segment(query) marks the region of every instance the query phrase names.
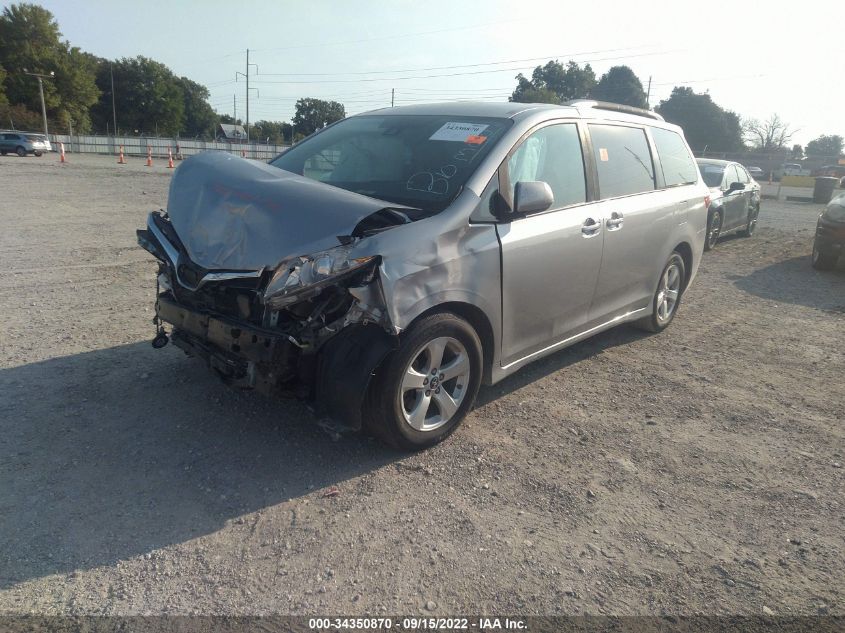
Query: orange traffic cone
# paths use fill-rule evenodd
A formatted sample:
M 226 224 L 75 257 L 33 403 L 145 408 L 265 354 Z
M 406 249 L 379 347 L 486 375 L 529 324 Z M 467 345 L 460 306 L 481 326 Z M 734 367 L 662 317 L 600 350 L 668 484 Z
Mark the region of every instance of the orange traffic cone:
M 152 146 L 148 145 L 147 159 L 145 165 L 148 167 L 152 167 L 152 152 L 151 147 Z
M 171 148 L 168 148 L 168 154 L 169 158 L 167 167 L 172 169 L 175 168 L 173 158 L 172 152 Z
M 124 156 L 124 146 L 122 145 L 121 144 L 120 148 L 118 164 L 126 164 L 126 162 Z
M 65 151 L 63 142 L 59 142 L 60 148 L 60 163 L 64 164 L 65 163 L 67 162 L 65 156 Z

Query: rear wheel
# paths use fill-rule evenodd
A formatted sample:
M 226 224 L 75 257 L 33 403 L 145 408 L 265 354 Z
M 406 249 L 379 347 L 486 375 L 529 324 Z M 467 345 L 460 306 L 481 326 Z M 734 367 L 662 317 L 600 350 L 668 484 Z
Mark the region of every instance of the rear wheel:
M 42 156 L 42 152 L 40 151 L 35 151 L 34 154 L 37 158 L 38 157 Z
M 750 237 L 753 235 L 756 228 L 759 212 L 759 207 L 754 207 L 749 210 L 748 218 L 746 227 L 740 234 L 745 237 Z
M 678 252 L 673 252 L 665 265 L 658 282 L 658 286 L 653 299 L 653 314 L 638 321 L 634 325 L 651 332 L 660 332 L 670 325 L 676 314 L 682 297 L 686 274 L 684 260 Z
M 722 225 L 722 214 L 720 209 L 715 209 L 709 214 L 707 228 L 707 233 L 704 248 L 705 252 L 713 249 L 718 241 Z
M 821 250 L 815 242 L 814 244 L 812 254 L 812 267 L 818 270 L 830 270 L 834 268 L 838 259 L 838 255 L 839 254 Z
M 466 321 L 450 313 L 439 313 L 424 318 L 414 325 L 403 337 L 398 350 L 389 356 L 377 370 L 369 388 L 364 408 L 364 419 L 368 430 L 390 445 L 407 450 L 420 450 L 437 444 L 453 432 L 471 408 L 479 389 L 482 369 L 482 349 L 478 335 Z
M 16 152 L 19 157 L 25 157 L 27 154 L 25 147 L 19 146 L 16 148 Z

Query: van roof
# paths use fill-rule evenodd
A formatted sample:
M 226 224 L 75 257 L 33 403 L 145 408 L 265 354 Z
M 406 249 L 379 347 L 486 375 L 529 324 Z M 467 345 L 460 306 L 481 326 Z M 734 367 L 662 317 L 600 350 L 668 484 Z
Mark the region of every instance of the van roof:
M 399 115 L 430 115 L 471 116 L 514 119 L 518 120 L 537 113 L 546 112 L 562 113 L 573 118 L 605 118 L 617 120 L 635 120 L 642 122 L 643 117 L 655 122 L 663 123 L 663 118 L 657 113 L 622 105 L 588 100 L 575 100 L 562 105 L 538 103 L 498 102 L 478 102 L 468 101 L 446 102 L 390 107 L 365 112 L 360 114 Z

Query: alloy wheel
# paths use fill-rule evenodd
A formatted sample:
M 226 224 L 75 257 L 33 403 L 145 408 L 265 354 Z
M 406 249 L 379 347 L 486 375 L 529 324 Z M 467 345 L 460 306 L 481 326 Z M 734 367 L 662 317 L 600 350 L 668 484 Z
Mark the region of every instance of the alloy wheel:
M 661 278 L 657 296 L 656 309 L 657 307 L 657 320 L 661 323 L 666 323 L 672 316 L 676 307 L 680 293 L 681 277 L 681 271 L 676 263 L 672 263 L 667 268 Z
M 719 211 L 714 211 L 711 216 L 711 220 L 708 229 L 707 239 L 709 248 L 714 247 L 718 240 L 721 226 L 721 215 Z
M 399 395 L 402 412 L 406 423 L 416 430 L 424 432 L 433 431 L 448 423 L 460 407 L 467 393 L 471 367 L 468 353 L 463 344 L 454 337 L 438 337 L 428 342 L 416 351 L 404 372 Z

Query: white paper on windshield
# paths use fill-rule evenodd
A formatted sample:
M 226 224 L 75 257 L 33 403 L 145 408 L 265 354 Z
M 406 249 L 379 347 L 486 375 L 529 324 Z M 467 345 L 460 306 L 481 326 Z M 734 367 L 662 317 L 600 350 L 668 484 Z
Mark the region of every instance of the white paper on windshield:
M 466 142 L 467 138 L 473 136 L 480 136 L 483 131 L 489 126 L 485 124 L 481 124 L 458 122 L 447 122 L 431 136 L 429 140 L 442 141 Z

